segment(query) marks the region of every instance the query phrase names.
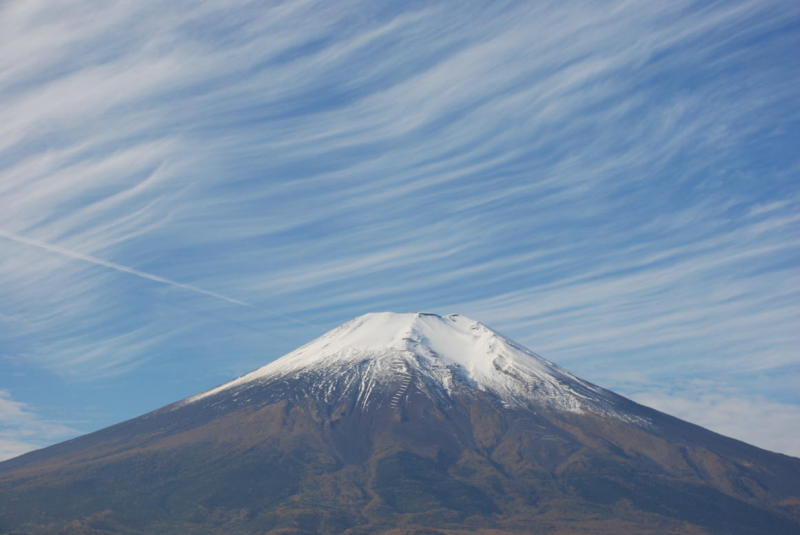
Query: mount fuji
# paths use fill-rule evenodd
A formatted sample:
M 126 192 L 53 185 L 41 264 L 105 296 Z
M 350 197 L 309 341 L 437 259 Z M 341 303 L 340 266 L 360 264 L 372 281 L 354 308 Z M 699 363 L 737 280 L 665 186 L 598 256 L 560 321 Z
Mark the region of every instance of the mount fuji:
M 579 378 L 480 323 L 460 315 L 374 313 L 355 318 L 264 367 L 215 388 L 106 429 L 0 463 L 0 534 L 248 534 L 319 535 L 594 534 L 800 534 L 800 459 L 766 451 L 653 410 Z

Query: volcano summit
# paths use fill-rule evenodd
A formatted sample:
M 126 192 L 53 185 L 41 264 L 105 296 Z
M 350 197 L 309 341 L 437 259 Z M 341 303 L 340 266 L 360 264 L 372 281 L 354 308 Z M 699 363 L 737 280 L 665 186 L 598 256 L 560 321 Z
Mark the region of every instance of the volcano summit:
M 679 534 L 795 534 L 800 532 L 800 459 L 762 450 L 655 411 L 576 377 L 476 321 L 457 315 L 373 313 L 353 319 L 268 365 L 221 386 L 118 425 L 0 463 L 0 534 L 80 533 L 85 534 L 397 534 Z
M 332 404 L 356 393 L 357 405 L 363 410 L 372 403 L 384 405 L 386 393 L 392 393 L 390 405 L 397 408 L 407 399 L 413 385 L 418 392 L 436 400 L 451 400 L 456 396 L 475 390 L 487 393 L 507 407 L 546 407 L 578 412 L 588 411 L 602 413 L 613 411 L 616 396 L 568 373 L 521 346 L 507 339 L 480 323 L 460 315 L 373 313 L 355 318 L 270 364 L 231 382 L 187 400 L 193 402 L 227 391 L 247 391 L 263 383 L 283 378 L 307 376 L 317 391 L 312 395 Z

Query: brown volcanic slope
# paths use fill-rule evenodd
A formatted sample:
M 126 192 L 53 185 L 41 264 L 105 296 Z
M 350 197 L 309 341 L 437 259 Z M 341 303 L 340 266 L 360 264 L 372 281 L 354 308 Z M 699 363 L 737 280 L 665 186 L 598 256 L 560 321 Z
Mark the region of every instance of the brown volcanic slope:
M 374 315 L 353 320 L 342 341 L 342 327 L 298 353 L 228 386 L 117 425 L 0 464 L 0 533 L 5 534 L 404 534 L 777 534 L 800 534 L 800 459 L 765 451 L 657 412 L 570 376 L 476 323 L 456 316 L 392 315 L 390 323 L 375 324 Z M 479 349 L 472 357 L 491 361 L 486 376 L 469 361 L 454 362 L 447 352 L 466 353 L 468 348 L 448 342 L 450 324 L 469 327 Z M 379 350 L 381 338 L 364 341 L 363 334 L 397 327 L 398 317 L 404 328 L 390 337 L 395 350 Z M 530 387 L 528 399 L 509 397 L 513 380 Z M 512 383 L 493 383 L 492 369 Z M 358 352 L 346 347 L 353 331 Z M 526 368 L 526 357 L 536 366 Z

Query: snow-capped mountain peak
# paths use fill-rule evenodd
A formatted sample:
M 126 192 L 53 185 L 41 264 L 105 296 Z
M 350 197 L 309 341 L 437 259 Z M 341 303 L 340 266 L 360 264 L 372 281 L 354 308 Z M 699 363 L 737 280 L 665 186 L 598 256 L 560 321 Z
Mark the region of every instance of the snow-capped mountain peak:
M 192 402 L 229 390 L 239 390 L 268 381 L 313 374 L 319 383 L 317 390 L 329 396 L 347 376 L 360 376 L 343 382 L 357 386 L 360 403 L 368 404 L 377 385 L 398 382 L 406 385 L 415 378 L 427 385 L 435 385 L 449 397 L 455 389 L 473 388 L 496 395 L 505 405 L 527 405 L 534 403 L 552 408 L 580 412 L 587 410 L 608 414 L 618 412 L 613 409 L 613 394 L 576 377 L 480 323 L 460 314 L 403 313 L 381 312 L 362 315 L 335 328 L 314 340 L 267 365 L 230 382 L 186 400 Z

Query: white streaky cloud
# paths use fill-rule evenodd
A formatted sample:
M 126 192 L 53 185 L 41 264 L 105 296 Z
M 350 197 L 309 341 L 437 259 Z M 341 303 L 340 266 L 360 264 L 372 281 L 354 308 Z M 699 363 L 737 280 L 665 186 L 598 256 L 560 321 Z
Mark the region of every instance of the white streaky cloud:
M 38 449 L 37 445 L 32 443 L 15 440 L 4 439 L 0 438 L 0 461 L 8 460 L 23 454 Z
M 63 439 L 76 434 L 76 430 L 66 425 L 50 421 L 42 417 L 28 405 L 13 398 L 9 391 L 0 389 L 0 461 L 8 459 L 48 444 L 57 439 Z
M 101 259 L 93 256 L 74 251 L 52 244 L 46 243 L 12 233 L 0 229 L 0 237 L 61 255 L 111 269 L 145 279 L 188 291 L 208 296 L 241 306 L 253 306 L 246 302 L 188 284 L 182 283 L 149 273 Z
M 800 458 L 800 443 L 798 443 L 796 430 L 800 422 L 800 405 L 778 402 L 762 396 L 734 390 L 721 390 L 712 382 L 695 382 L 691 387 L 672 391 L 668 390 L 644 390 L 634 392 L 630 395 L 635 401 L 707 428 L 724 435 L 744 441 L 762 448 L 794 456 Z

